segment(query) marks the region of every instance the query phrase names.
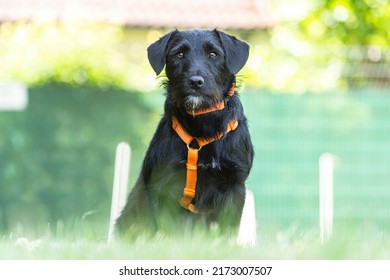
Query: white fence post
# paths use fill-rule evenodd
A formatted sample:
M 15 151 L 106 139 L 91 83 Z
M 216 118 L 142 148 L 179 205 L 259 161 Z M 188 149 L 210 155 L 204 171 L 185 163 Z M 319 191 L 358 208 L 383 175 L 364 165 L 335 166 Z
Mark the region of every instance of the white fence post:
M 5 83 L 0 83 L 0 111 L 21 111 L 26 109 L 28 104 L 28 90 L 26 86 L 22 83 L 17 81 Z
M 246 194 L 244 206 L 240 222 L 239 230 L 237 238 L 237 243 L 242 246 L 246 246 L 253 247 L 257 244 L 257 227 L 256 222 L 255 205 L 255 201 L 253 192 L 247 189 Z
M 333 229 L 333 189 L 334 180 L 333 182 L 334 164 L 334 155 L 327 153 L 325 153 L 320 156 L 319 163 L 319 216 L 320 236 L 320 240 L 322 245 L 326 243 L 332 235 Z
M 115 222 L 124 206 L 126 202 L 129 173 L 131 152 L 130 146 L 127 143 L 123 142 L 118 144 L 116 149 L 115 166 L 113 187 L 111 209 L 108 236 L 108 243 L 110 243 L 114 237 Z

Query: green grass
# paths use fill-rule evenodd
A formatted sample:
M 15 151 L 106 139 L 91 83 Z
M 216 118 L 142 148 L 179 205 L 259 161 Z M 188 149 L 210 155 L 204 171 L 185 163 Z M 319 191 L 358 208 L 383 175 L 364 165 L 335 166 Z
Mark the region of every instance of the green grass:
M 61 238 L 55 239 L 47 237 L 35 239 L 29 239 L 22 237 L 5 236 L 0 241 L 0 259 L 57 259 L 64 260 L 103 259 L 107 260 L 116 259 L 184 259 L 188 260 L 207 259 L 334 259 L 390 259 L 390 239 L 388 234 L 374 227 L 367 225 L 350 229 L 340 227 L 335 229 L 332 239 L 323 246 L 319 243 L 318 230 L 300 230 L 299 227 L 293 225 L 283 231 L 261 228 L 258 233 L 258 244 L 253 248 L 246 248 L 236 245 L 234 238 L 225 238 L 212 233 L 202 233 L 191 235 L 180 235 L 172 237 L 165 237 L 161 234 L 151 239 L 141 238 L 130 244 L 115 242 L 108 245 L 104 239 L 96 240 Z

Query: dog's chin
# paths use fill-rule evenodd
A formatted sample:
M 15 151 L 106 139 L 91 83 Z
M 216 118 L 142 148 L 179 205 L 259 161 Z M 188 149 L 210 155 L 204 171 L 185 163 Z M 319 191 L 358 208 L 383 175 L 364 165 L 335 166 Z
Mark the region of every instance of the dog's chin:
M 191 90 L 184 90 L 185 94 L 183 95 L 179 98 L 177 100 L 180 107 L 183 106 L 186 111 L 190 112 L 199 110 L 207 108 L 211 106 L 220 101 L 222 97 L 220 96 L 219 95 L 219 91 L 217 90 L 214 92 L 200 91 L 199 89 L 198 91 L 190 89 Z
M 204 98 L 203 98 L 200 96 L 192 95 L 188 95 L 184 100 L 184 106 L 187 111 L 195 111 L 201 109 L 203 106 L 204 108 Z

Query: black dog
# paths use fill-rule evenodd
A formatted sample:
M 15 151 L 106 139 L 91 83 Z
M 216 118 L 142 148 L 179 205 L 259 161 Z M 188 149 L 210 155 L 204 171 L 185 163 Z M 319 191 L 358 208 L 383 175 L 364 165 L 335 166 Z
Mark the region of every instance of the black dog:
M 126 205 L 116 223 L 117 232 L 124 234 L 140 228 L 154 232 L 158 229 L 166 231 L 176 231 L 180 226 L 199 219 L 209 222 L 217 222 L 222 229 L 238 227 L 245 199 L 245 182 L 251 168 L 253 159 L 253 149 L 242 106 L 234 88 L 236 80 L 235 75 L 246 63 L 250 47 L 244 42 L 219 30 L 196 30 L 180 31 L 176 30 L 165 35 L 148 48 L 148 58 L 157 75 L 166 67 L 166 80 L 165 85 L 167 92 L 163 116 L 154 135 L 146 154 L 139 179 L 130 194 Z

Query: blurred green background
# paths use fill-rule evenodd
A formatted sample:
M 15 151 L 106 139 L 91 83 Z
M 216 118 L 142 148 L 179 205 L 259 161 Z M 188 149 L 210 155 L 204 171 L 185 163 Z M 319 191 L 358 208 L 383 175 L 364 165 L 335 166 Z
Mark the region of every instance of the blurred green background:
M 226 26 L 226 31 L 247 41 L 251 46 L 249 61 L 239 75 L 240 94 L 248 119 L 256 154 L 253 169 L 246 185 L 255 192 L 257 217 L 260 227 L 288 228 L 293 224 L 309 229 L 318 226 L 319 191 L 318 158 L 325 152 L 335 154 L 335 224 L 356 226 L 369 223 L 387 233 L 390 225 L 390 104 L 389 100 L 390 80 L 390 2 L 382 0 L 280 1 L 261 1 L 273 17 L 262 27 L 250 22 L 245 26 Z M 133 147 L 129 189 L 137 178 L 145 151 L 161 116 L 164 99 L 160 85 L 165 77 L 156 78 L 146 58 L 146 47 L 175 26 L 151 26 L 96 20 L 57 20 L 26 18 L 10 19 L 4 11 L 8 8 L 19 9 L 6 1 L 0 12 L 0 82 L 20 81 L 28 86 L 28 107 L 21 111 L 0 111 L 0 234 L 56 235 L 75 231 L 96 238 L 104 237 L 107 233 L 113 177 L 115 148 L 119 142 L 126 141 Z M 227 1 L 232 5 L 259 1 Z M 215 28 L 211 23 L 202 27 Z

